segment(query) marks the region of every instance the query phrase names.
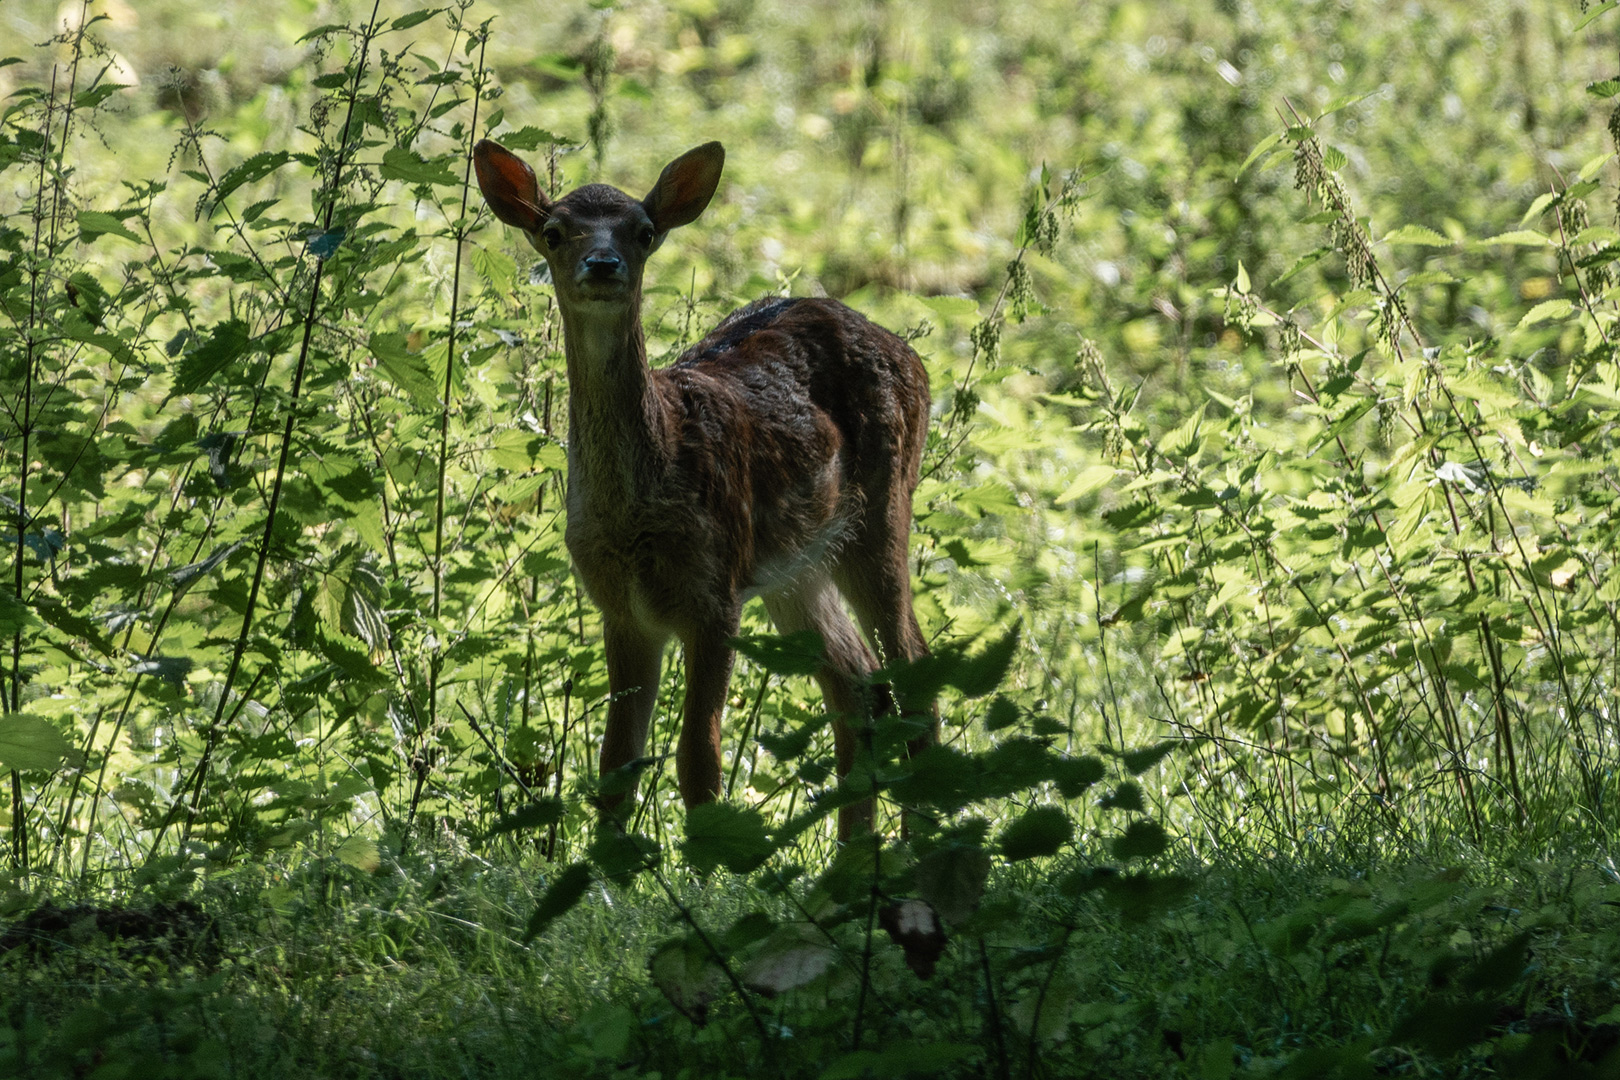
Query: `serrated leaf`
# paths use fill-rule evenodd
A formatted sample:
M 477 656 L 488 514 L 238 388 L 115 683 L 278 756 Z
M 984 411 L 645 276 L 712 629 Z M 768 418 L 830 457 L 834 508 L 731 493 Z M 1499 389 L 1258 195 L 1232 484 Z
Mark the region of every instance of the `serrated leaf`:
M 1413 224 L 1407 224 L 1391 232 L 1384 237 L 1382 242 L 1391 245 L 1411 245 L 1437 247 L 1453 247 L 1453 241 L 1431 228 Z
M 348 865 L 367 873 L 374 873 L 382 865 L 378 845 L 373 838 L 353 834 L 339 846 L 335 853 L 339 860 Z
M 446 158 L 426 159 L 405 147 L 395 145 L 384 153 L 379 171 L 384 178 L 403 181 L 412 184 L 427 184 L 441 186 L 455 186 L 461 182 L 450 169 Z
M 1121 763 L 1131 775 L 1138 775 L 1157 764 L 1170 754 L 1188 745 L 1183 741 L 1172 739 L 1163 741 L 1153 746 L 1124 752 L 1120 756 Z
M 420 404 L 431 406 L 437 405 L 437 389 L 421 354 L 413 352 L 408 348 L 408 335 L 402 332 L 373 333 L 368 343 L 368 350 L 377 361 L 377 370 L 396 386 L 403 390 Z
M 564 815 L 565 805 L 559 798 L 545 797 L 529 803 L 510 813 L 503 816 L 487 830 L 486 837 L 504 833 L 544 828 L 560 822 Z
M 0 765 L 6 769 L 23 771 L 56 769 L 73 751 L 73 747 L 50 722 L 25 712 L 0 716 Z
M 145 242 L 127 227 L 122 220 L 108 213 L 85 210 L 76 213 L 76 221 L 89 243 L 101 235 L 112 235 L 137 243 Z
M 168 398 L 192 393 L 206 385 L 235 361 L 248 352 L 251 339 L 247 324 L 241 319 L 232 319 L 212 326 L 206 340 L 185 352 L 175 368 Z
M 572 909 L 583 897 L 591 882 L 592 875 L 589 865 L 583 862 L 576 862 L 565 869 L 553 879 L 530 918 L 524 934 L 524 941 L 531 940 L 546 929 L 551 923 Z
M 823 939 L 811 938 L 795 928 L 783 926 L 742 969 L 741 978 L 748 986 L 768 996 L 774 996 L 805 985 L 820 977 L 837 960 L 837 952 Z
M 1541 302 L 1532 307 L 1519 321 L 1516 328 L 1522 329 L 1540 322 L 1566 318 L 1577 310 L 1574 303 L 1567 299 L 1558 298 Z
M 246 542 L 241 540 L 218 546 L 211 555 L 204 560 L 171 570 L 168 575 L 170 584 L 178 597 L 182 595 L 200 579 L 220 566 Z
M 1574 32 L 1578 32 L 1584 29 L 1595 20 L 1615 10 L 1620 7 L 1620 3 L 1611 2 L 1600 4 L 1590 9 L 1574 26 Z
M 1263 156 L 1277 145 L 1286 136 L 1284 131 L 1275 132 L 1261 140 L 1251 151 L 1235 174 L 1234 179 L 1242 176 L 1254 162 Z
M 820 671 L 825 661 L 825 644 L 819 632 L 812 630 L 804 630 L 785 635 L 775 636 L 771 635 L 745 636 L 732 639 L 730 643 L 739 652 L 771 674 L 787 676 L 811 676 Z
M 1552 202 L 1559 198 L 1559 193 L 1555 191 L 1548 191 L 1540 194 L 1533 200 L 1521 218 L 1520 225 L 1524 225 L 1537 218 L 1543 213 Z
M 1054 501 L 1058 505 L 1076 500 L 1101 489 L 1114 480 L 1117 472 L 1113 466 L 1098 464 L 1086 469 L 1070 483 Z
M 694 935 L 666 942 L 655 949 L 648 962 L 648 971 L 651 979 L 674 1007 L 700 1028 L 706 1023 L 708 1005 L 719 996 L 725 984 L 724 974 L 705 944 Z
M 731 803 L 712 802 L 692 807 L 687 813 L 686 836 L 682 844 L 682 851 L 688 863 L 701 874 L 706 875 L 721 865 L 738 874 L 748 873 L 762 865 L 775 850 L 760 813 L 754 809 Z
M 1112 792 L 1099 801 L 1099 806 L 1104 809 L 1119 809 L 1131 812 L 1145 812 L 1145 804 L 1140 787 L 1133 782 L 1128 781 L 1121 784 Z
M 289 151 L 273 150 L 253 155 L 229 170 L 220 178 L 219 183 L 200 197 L 195 212 L 198 217 L 211 216 L 229 195 L 245 184 L 263 179 L 293 159 Z
M 409 29 L 431 18 L 445 9 L 439 8 L 423 8 L 395 18 L 390 24 L 389 29 L 395 31 Z
M 1552 242 L 1548 236 L 1534 230 L 1521 229 L 1509 231 L 1477 241 L 1477 245 L 1496 245 L 1537 246 L 1541 247 L 1550 246 Z
M 1055 854 L 1073 837 L 1073 822 L 1060 806 L 1041 806 L 1028 811 L 1002 831 L 999 841 L 1002 856 L 1012 862 Z
M 1162 825 L 1145 819 L 1136 819 L 1129 824 L 1124 833 L 1113 841 L 1111 847 L 1115 857 L 1121 859 L 1153 857 L 1163 852 L 1168 846 L 1168 836 Z

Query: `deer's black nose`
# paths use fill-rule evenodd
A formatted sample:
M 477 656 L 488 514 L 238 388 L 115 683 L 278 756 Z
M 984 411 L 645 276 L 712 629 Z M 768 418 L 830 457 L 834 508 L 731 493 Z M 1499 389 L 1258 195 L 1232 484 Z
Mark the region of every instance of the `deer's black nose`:
M 617 278 L 621 275 L 624 261 L 615 254 L 604 252 L 598 252 L 586 256 L 583 260 L 583 268 L 585 276 L 601 279 Z

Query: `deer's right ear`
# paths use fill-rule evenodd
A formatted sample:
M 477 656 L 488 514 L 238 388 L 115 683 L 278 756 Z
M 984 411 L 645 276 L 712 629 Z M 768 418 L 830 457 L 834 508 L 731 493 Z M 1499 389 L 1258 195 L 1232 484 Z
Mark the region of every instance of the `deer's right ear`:
M 550 213 L 550 202 L 539 189 L 535 174 L 528 164 L 492 140 L 480 140 L 473 149 L 473 158 L 479 186 L 489 206 L 499 220 L 531 234 L 536 233 Z

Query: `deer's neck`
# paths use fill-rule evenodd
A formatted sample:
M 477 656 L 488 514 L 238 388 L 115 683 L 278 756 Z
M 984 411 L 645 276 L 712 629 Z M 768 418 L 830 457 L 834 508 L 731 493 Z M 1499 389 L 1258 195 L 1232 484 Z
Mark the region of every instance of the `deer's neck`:
M 639 304 L 622 306 L 599 304 L 561 309 L 569 384 L 570 434 L 570 483 L 587 502 L 608 509 L 628 507 L 653 479 L 665 455 L 670 422 L 662 401 L 654 391 L 646 358 Z

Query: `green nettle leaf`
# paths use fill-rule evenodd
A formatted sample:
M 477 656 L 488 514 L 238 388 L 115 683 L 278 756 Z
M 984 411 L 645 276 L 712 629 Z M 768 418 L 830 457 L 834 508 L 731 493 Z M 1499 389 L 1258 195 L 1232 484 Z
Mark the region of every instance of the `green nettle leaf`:
M 375 840 L 369 837 L 354 835 L 345 840 L 337 849 L 335 853 L 339 860 L 348 865 L 367 873 L 375 872 L 381 865 L 381 858 L 378 846 Z
M 1122 764 L 1131 775 L 1138 775 L 1157 764 L 1172 753 L 1187 746 L 1183 740 L 1172 739 L 1163 741 L 1155 746 L 1122 752 L 1118 755 Z
M 212 216 L 225 199 L 243 185 L 261 180 L 293 159 L 292 154 L 286 151 L 274 150 L 253 155 L 226 172 L 212 190 L 204 193 L 199 199 L 195 212 L 197 217 Z
M 640 834 L 624 832 L 609 822 L 602 822 L 589 848 L 589 858 L 603 874 L 611 880 L 625 882 L 647 869 L 657 865 L 661 854 L 661 847 L 651 838 Z
M 951 844 L 930 852 L 918 860 L 914 873 L 914 879 L 917 891 L 947 923 L 962 923 L 977 910 L 982 899 L 992 863 L 990 855 L 981 847 L 974 845 Z
M 1000 684 L 1016 652 L 1020 631 L 1017 625 L 1000 638 L 992 642 L 976 655 L 968 655 L 964 649 L 953 647 L 908 663 L 893 664 L 878 674 L 887 679 L 904 702 L 931 699 L 947 686 L 956 688 L 967 698 L 979 697 L 993 692 Z
M 448 155 L 430 160 L 424 158 L 405 147 L 395 146 L 384 152 L 380 173 L 384 178 L 402 181 L 413 184 L 426 184 L 442 186 L 456 186 L 461 181 L 450 169 Z
M 802 630 L 783 636 L 746 636 L 732 639 L 731 643 L 740 653 L 772 674 L 784 676 L 811 676 L 821 669 L 825 658 L 825 644 L 820 634 L 813 630 Z
M 36 622 L 36 616 L 9 586 L 0 587 L 0 635 L 12 635 L 23 631 Z
M 167 400 L 196 391 L 212 381 L 215 377 L 248 351 L 251 339 L 248 325 L 240 319 L 232 319 L 215 325 L 202 343 L 185 351 L 175 368 Z
M 1575 313 L 1577 309 L 1574 303 L 1567 299 L 1554 299 L 1538 303 L 1523 315 L 1516 326 L 1519 330 L 1537 323 L 1563 319 Z
M 396 18 L 390 23 L 389 29 L 395 31 L 409 29 L 435 16 L 445 9 L 441 8 L 425 8 L 416 10 Z
M 55 770 L 73 751 L 73 747 L 49 721 L 26 713 L 16 713 L 0 717 L 0 766 L 14 770 Z
M 1081 472 L 1057 497 L 1054 501 L 1059 505 L 1076 500 L 1101 489 L 1113 481 L 1118 470 L 1108 465 L 1094 465 Z
M 224 563 L 233 554 L 243 546 L 245 542 L 240 540 L 232 543 L 221 545 L 207 558 L 201 561 L 177 568 L 169 572 L 169 581 L 177 596 L 182 596 L 201 579 Z
M 555 877 L 541 898 L 527 925 L 524 935 L 524 941 L 531 940 L 546 929 L 551 923 L 572 909 L 583 897 L 591 882 L 592 876 L 589 865 L 583 862 L 575 862 Z
M 1010 862 L 1056 854 L 1073 836 L 1073 822 L 1060 806 L 1041 806 L 1028 811 L 1002 831 L 999 842 L 1002 855 Z
M 826 972 L 838 958 L 838 952 L 825 938 L 805 926 L 787 925 L 778 928 L 743 968 L 740 974 L 743 981 L 753 989 L 768 996 L 774 996 L 808 984 Z
M 1118 809 L 1130 812 L 1145 812 L 1145 804 L 1140 787 L 1133 782 L 1127 782 L 1121 784 L 1112 792 L 1099 801 L 1099 806 L 1104 809 Z
M 1115 857 L 1121 859 L 1153 857 L 1163 852 L 1168 845 L 1168 837 L 1164 828 L 1156 822 L 1143 819 L 1131 821 L 1122 835 L 1113 841 L 1111 846 Z
M 1004 696 L 998 695 L 991 703 L 985 714 L 984 723 L 985 730 L 991 732 L 1004 729 L 1018 722 L 1021 714 L 1016 704 Z
M 1105 769 L 1102 760 L 1091 756 L 1055 760 L 1049 767 L 1051 778 L 1061 795 L 1067 799 L 1077 798 L 1105 776 Z
M 564 815 L 565 805 L 559 798 L 545 797 L 530 803 L 502 817 L 487 830 L 486 837 L 504 833 L 548 827 L 561 821 Z
M 514 151 L 532 151 L 543 145 L 552 145 L 564 147 L 581 145 L 578 140 L 571 139 L 531 126 L 526 126 L 516 130 L 503 133 L 498 137 L 501 144 Z
M 438 403 L 438 388 L 429 372 L 427 363 L 420 353 L 412 352 L 407 345 L 409 334 L 402 332 L 374 333 L 369 339 L 368 348 L 378 365 L 377 369 L 393 384 L 406 392 L 419 404 L 431 407 Z
M 697 1026 L 706 1024 L 708 1004 L 718 997 L 725 985 L 724 972 L 720 969 L 706 944 L 694 935 L 664 942 L 655 949 L 648 962 L 649 976 L 671 1004 Z
M 136 243 L 145 243 L 142 239 L 129 229 L 120 218 L 108 213 L 87 210 L 76 213 L 76 220 L 83 234 L 82 238 L 86 243 L 91 242 L 103 235 L 112 235 Z
M 775 850 L 762 817 L 757 810 L 731 803 L 713 802 L 692 807 L 687 814 L 686 837 L 682 845 L 682 851 L 688 863 L 701 874 L 708 874 L 721 865 L 735 873 L 748 873 L 762 865 Z
M 1413 224 L 1407 224 L 1387 234 L 1383 239 L 1384 243 L 1392 245 L 1410 245 L 1440 247 L 1454 247 L 1454 242 L 1434 229 Z

